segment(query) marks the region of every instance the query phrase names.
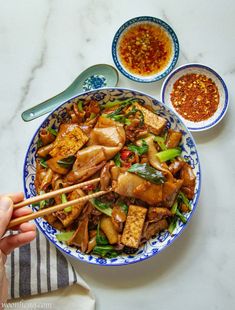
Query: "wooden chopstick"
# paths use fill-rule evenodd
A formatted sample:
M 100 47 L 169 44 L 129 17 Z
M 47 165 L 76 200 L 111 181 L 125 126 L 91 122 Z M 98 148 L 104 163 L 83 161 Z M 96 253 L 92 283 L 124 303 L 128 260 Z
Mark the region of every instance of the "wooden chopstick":
M 55 191 L 53 191 L 31 198 L 25 200 L 17 204 L 15 204 L 14 203 L 13 208 L 16 209 L 32 204 L 39 202 L 43 200 L 49 199 L 56 196 L 61 194 L 70 192 L 78 188 L 84 187 L 84 186 L 93 184 L 100 181 L 100 178 L 96 178 L 96 179 L 91 180 L 73 185 L 68 187 L 62 188 Z
M 36 212 L 30 213 L 32 214 L 27 215 L 11 220 L 7 228 L 8 229 L 21 224 L 28 221 L 32 220 L 36 218 L 45 216 L 54 212 L 63 210 L 65 208 L 71 206 L 80 202 L 90 200 L 90 199 L 98 197 L 107 193 L 111 191 L 100 191 L 86 196 L 75 199 L 76 200 L 69 201 L 65 203 L 50 207 L 40 210 Z M 56 192 L 55 190 L 54 194 Z M 29 198 L 28 201 L 30 200 Z

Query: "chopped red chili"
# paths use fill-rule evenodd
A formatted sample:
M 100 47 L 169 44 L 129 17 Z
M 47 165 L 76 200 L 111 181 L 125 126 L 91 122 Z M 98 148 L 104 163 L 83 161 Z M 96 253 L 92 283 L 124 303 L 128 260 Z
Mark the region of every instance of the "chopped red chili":
M 154 24 L 146 23 L 140 23 L 142 24 L 135 25 L 129 28 L 123 36 L 120 41 L 119 48 L 119 56 L 122 63 L 127 70 L 135 74 L 146 76 L 152 75 L 157 73 L 163 70 L 167 65 L 172 55 L 172 43 L 169 36 L 164 29 L 160 26 Z
M 129 158 L 132 154 L 132 152 L 128 150 L 123 150 L 120 155 L 120 156 L 123 161 L 127 160 L 127 158 Z
M 219 94 L 218 89 L 214 81 L 210 78 L 205 75 L 192 73 L 191 74 L 187 74 L 181 77 L 174 83 L 172 92 L 171 93 L 171 100 L 172 104 L 178 113 L 186 119 L 192 121 L 197 122 L 205 120 L 211 117 L 216 111 L 218 107 L 220 98 Z

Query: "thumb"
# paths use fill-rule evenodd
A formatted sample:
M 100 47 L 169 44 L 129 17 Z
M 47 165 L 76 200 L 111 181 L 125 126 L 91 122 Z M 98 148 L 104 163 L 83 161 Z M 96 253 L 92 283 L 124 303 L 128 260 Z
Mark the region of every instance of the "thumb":
M 12 209 L 13 204 L 12 200 L 8 197 L 6 196 L 4 196 L 0 198 L 0 239 L 4 234 L 5 232 L 12 215 L 13 207 Z

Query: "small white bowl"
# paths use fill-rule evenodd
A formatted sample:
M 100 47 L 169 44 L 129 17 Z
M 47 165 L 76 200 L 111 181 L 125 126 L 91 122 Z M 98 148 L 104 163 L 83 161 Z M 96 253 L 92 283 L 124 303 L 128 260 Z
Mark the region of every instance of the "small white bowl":
M 209 67 L 201 64 L 193 63 L 180 66 L 170 73 L 164 82 L 161 89 L 161 101 L 165 104 L 169 106 L 184 122 L 190 131 L 201 131 L 209 129 L 213 127 L 221 121 L 225 114 L 227 110 L 229 101 L 228 98 L 228 91 L 225 83 L 219 74 Z M 198 122 L 189 121 L 179 114 L 173 106 L 170 98 L 174 83 L 181 77 L 187 74 L 192 74 L 190 73 L 201 74 L 208 76 L 207 77 L 212 79 L 217 87 L 220 97 L 219 104 L 217 110 L 209 119 Z
M 179 44 L 178 39 L 174 31 L 167 23 L 160 19 L 154 17 L 148 16 L 140 16 L 131 19 L 126 22 L 119 28 L 114 37 L 112 44 L 112 56 L 115 64 L 118 70 L 124 75 L 128 78 L 134 81 L 142 83 L 148 83 L 157 81 L 163 78 L 172 71 L 177 62 L 179 54 Z M 134 73 L 124 66 L 119 56 L 118 50 L 120 41 L 127 30 L 131 29 L 134 25 L 147 24 L 145 23 L 157 26 L 163 29 L 169 38 L 171 42 L 172 48 L 172 54 L 170 59 L 167 65 L 159 72 L 148 76 L 140 75 Z

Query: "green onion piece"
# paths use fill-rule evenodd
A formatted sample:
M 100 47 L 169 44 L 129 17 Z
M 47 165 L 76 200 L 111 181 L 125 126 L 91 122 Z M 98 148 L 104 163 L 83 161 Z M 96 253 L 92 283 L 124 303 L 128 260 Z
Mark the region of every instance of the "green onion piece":
M 96 240 L 96 244 L 99 245 L 105 245 L 109 244 L 108 240 L 105 236 L 100 234 L 100 226 L 99 223 L 97 227 Z
M 167 150 L 167 148 L 165 144 L 165 139 L 164 138 L 159 136 L 155 136 L 154 141 L 157 142 L 161 149 L 163 151 Z
M 43 146 L 42 140 L 39 138 L 38 137 L 37 144 L 37 149 L 38 149 Z
M 41 158 L 40 161 L 40 165 L 45 168 L 49 167 L 48 166 L 45 159 L 43 158 Z
M 110 101 L 108 102 L 101 107 L 105 109 L 106 108 L 111 108 L 117 105 L 123 104 L 123 102 L 121 101 L 114 101 L 112 102 Z
M 124 124 L 128 126 L 131 125 L 131 121 L 129 119 L 125 118 L 124 120 Z
M 51 127 L 48 127 L 47 130 L 48 132 L 55 136 L 57 136 L 57 131 Z
M 77 103 L 77 105 L 79 112 L 83 112 L 83 103 L 84 102 L 80 101 Z
M 184 224 L 187 223 L 187 219 L 177 208 L 176 212 L 176 216 L 180 218 L 180 219 Z
M 94 119 L 96 116 L 96 114 L 92 112 L 90 115 L 90 119 Z
M 160 162 L 164 162 L 172 159 L 176 157 L 180 156 L 181 152 L 182 152 L 180 148 L 171 148 L 173 149 L 168 149 L 164 151 L 158 152 L 156 155 L 160 161 Z
M 69 168 L 72 166 L 76 159 L 76 157 L 74 156 L 69 156 L 66 158 L 64 158 L 57 161 L 57 164 L 64 168 L 68 169 Z
M 177 214 L 176 213 L 178 206 L 178 201 L 176 200 L 171 209 L 171 213 L 173 214 Z
M 91 199 L 90 201 L 94 207 L 100 211 L 101 212 L 111 217 L 112 215 L 112 209 L 108 203 L 104 203 L 100 201 L 96 198 Z
M 187 206 L 190 211 L 192 210 L 192 208 L 188 198 L 186 196 L 181 190 L 178 195 L 178 200 L 180 200 Z
M 67 241 L 73 236 L 74 232 L 75 231 L 67 231 L 69 232 L 64 232 L 57 234 L 56 235 L 57 240 L 60 241 L 65 241 L 63 242 Z
M 132 165 L 128 170 L 128 172 L 134 173 L 143 178 L 155 184 L 162 184 L 165 182 L 165 178 L 161 171 L 156 170 L 156 169 L 145 163 L 143 164 L 137 164 L 139 163 Z
M 128 209 L 129 209 L 128 205 L 127 205 L 123 202 L 118 202 L 118 204 L 124 212 L 126 215 L 128 213 Z
M 121 164 L 120 153 L 117 153 L 114 158 L 114 162 L 117 167 L 121 167 Z
M 142 155 L 148 152 L 148 148 L 149 148 L 147 143 L 143 138 L 142 143 L 142 144 L 143 145 L 139 146 L 132 144 L 128 145 L 128 149 L 131 151 L 136 153 L 141 156 Z
M 113 246 L 109 245 L 98 246 L 98 245 L 94 247 L 93 252 L 93 253 L 102 257 L 114 258 L 118 256 L 119 255 L 117 251 L 115 250 L 114 250 Z
M 177 218 L 175 217 L 173 217 L 168 228 L 169 233 L 172 234 L 176 227 L 177 223 Z
M 61 200 L 62 204 L 68 202 L 67 198 L 65 193 L 64 193 L 62 194 L 61 195 Z M 64 212 L 67 213 L 71 212 L 72 210 L 72 206 L 67 206 L 69 207 L 64 208 Z

